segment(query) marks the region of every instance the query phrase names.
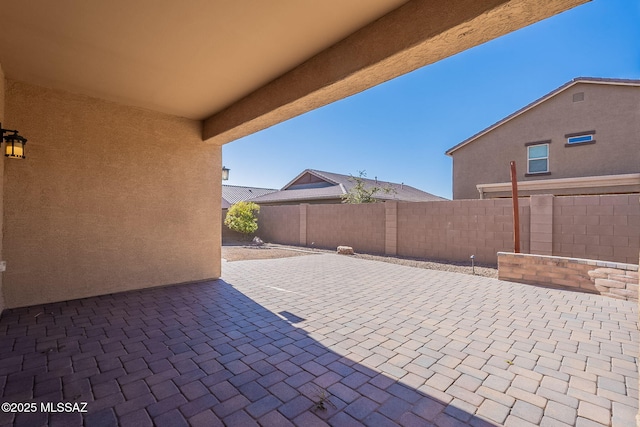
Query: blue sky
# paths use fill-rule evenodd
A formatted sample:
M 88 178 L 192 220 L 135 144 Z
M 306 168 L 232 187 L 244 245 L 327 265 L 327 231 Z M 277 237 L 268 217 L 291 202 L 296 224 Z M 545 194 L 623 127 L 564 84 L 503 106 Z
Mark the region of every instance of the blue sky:
M 347 98 L 223 146 L 223 164 L 232 170 L 226 184 L 273 188 L 280 188 L 305 169 L 309 168 L 354 175 L 364 169 L 369 178 L 404 183 L 443 197 L 451 198 L 451 158 L 443 154 L 446 150 L 518 109 L 576 77 L 640 78 L 640 0 L 596 0 L 573 9 Z

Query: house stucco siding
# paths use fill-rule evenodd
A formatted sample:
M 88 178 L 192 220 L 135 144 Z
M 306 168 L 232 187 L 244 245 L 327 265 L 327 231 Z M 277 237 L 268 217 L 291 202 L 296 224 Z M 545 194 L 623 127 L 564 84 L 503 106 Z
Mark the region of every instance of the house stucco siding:
M 4 260 L 3 253 L 3 232 L 4 228 L 3 225 L 4 193 L 4 179 L 0 179 L 0 259 Z M 4 127 L 5 123 L 5 78 L 1 63 L 0 65 L 0 122 Z M 0 274 L 0 316 L 5 307 L 3 284 L 3 274 Z M 0 161 L 0 176 L 4 177 L 4 161 Z
M 7 307 L 16 307 L 78 298 L 161 285 L 195 281 L 219 277 L 220 269 L 221 217 L 221 148 L 202 142 L 200 122 L 8 80 L 6 88 L 6 123 L 27 138 L 26 159 L 22 161 L 5 161 L 4 248 L 7 270 L 4 274 L 4 294 Z
M 640 172 L 640 86 L 585 83 L 578 83 L 565 90 L 453 152 L 453 199 L 476 199 L 480 197 L 476 185 L 481 184 L 510 182 L 510 160 L 516 160 L 518 181 L 627 174 Z M 527 176 L 527 152 L 525 143 L 549 140 L 549 175 Z M 558 195 L 640 191 L 640 181 L 637 186 L 615 187 L 573 190 L 559 189 L 552 192 Z M 570 146 L 566 146 L 566 134 L 595 131 L 595 143 Z M 573 102 L 573 94 L 584 93 L 584 101 Z M 506 195 L 495 193 L 492 197 Z

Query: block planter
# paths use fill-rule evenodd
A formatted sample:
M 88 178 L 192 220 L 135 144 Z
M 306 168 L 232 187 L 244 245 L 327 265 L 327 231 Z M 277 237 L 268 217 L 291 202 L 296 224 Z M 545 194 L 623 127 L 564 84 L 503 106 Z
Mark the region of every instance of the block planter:
M 614 298 L 634 301 L 638 301 L 638 265 L 602 261 L 586 259 L 528 254 L 520 254 L 504 252 L 498 252 L 498 274 L 500 280 L 574 290 L 591 293 L 597 293 Z

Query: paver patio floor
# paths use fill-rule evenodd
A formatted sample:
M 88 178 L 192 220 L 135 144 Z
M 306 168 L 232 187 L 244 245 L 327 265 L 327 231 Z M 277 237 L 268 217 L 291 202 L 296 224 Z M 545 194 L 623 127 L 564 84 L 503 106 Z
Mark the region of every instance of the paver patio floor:
M 443 426 L 467 425 L 546 426 L 633 426 L 638 404 L 637 338 L 637 304 L 593 295 L 553 290 L 446 272 L 432 271 L 327 254 L 280 259 L 223 263 L 223 281 L 166 287 L 6 311 L 0 321 L 0 384 L 5 402 L 87 402 L 87 413 L 0 413 L 0 425 L 173 426 L 187 425 L 272 426 L 370 425 Z

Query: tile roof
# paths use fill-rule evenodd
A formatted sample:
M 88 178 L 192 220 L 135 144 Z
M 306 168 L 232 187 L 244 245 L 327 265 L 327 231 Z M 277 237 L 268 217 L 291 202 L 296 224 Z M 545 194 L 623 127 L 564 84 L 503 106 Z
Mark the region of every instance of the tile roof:
M 240 186 L 222 185 L 222 208 L 224 209 L 239 201 L 245 201 L 260 196 L 279 191 L 276 189 L 261 188 Z
M 597 78 L 591 77 L 577 77 L 557 88 L 504 118 L 470 137 L 449 149 L 444 153 L 451 156 L 453 152 L 459 149 L 514 118 L 522 114 L 569 88 L 579 83 L 598 84 L 623 85 L 640 86 L 640 80 L 636 79 Z
M 280 191 L 257 197 L 250 200 L 257 203 L 292 202 L 310 200 L 339 199 L 356 185 L 352 180 L 352 176 L 310 169 L 306 169 L 286 185 Z M 394 191 L 388 194 L 384 193 L 377 193 L 376 198 L 382 200 L 388 200 L 411 201 L 415 202 L 424 201 L 437 201 L 445 199 L 404 184 L 392 183 L 373 179 L 363 178 L 367 186 L 391 187 Z M 327 186 L 315 188 L 289 188 L 301 177 L 307 173 L 314 175 L 328 183 Z

